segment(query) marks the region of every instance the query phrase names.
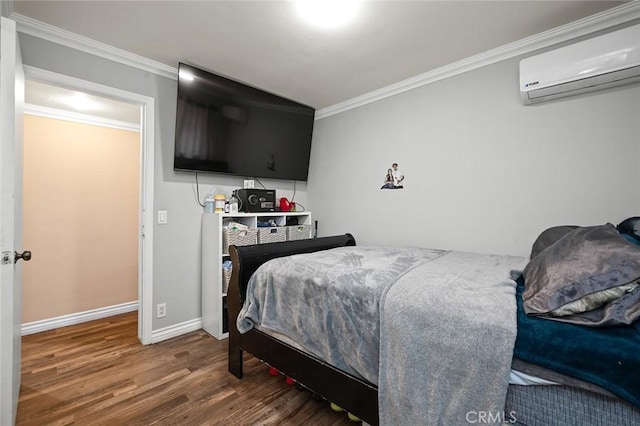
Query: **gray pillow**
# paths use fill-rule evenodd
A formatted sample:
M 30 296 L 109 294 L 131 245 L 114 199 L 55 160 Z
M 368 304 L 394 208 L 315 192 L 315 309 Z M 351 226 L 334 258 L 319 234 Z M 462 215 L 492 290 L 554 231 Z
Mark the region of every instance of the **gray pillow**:
M 525 268 L 524 273 L 525 289 L 523 293 L 524 312 L 531 315 L 537 315 L 556 320 L 589 325 L 601 325 L 629 324 L 640 317 L 640 289 L 636 286 L 627 287 L 613 300 L 606 300 L 599 306 L 585 304 L 590 311 L 576 312 L 573 308 L 568 316 L 556 316 L 562 307 L 592 294 L 626 285 L 640 280 L 640 247 L 630 244 L 623 239 L 612 224 L 578 228 L 571 231 L 533 258 Z
M 545 249 L 550 246 L 563 237 L 568 233 L 578 228 L 578 226 L 573 226 L 568 225 L 564 226 L 557 226 L 549 228 L 542 232 L 534 242 L 529 259 L 533 259 Z

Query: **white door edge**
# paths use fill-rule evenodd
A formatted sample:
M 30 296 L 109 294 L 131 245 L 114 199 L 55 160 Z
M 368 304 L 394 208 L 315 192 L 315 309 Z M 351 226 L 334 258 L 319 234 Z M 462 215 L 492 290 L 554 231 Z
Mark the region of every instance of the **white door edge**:
M 0 425 L 13 425 L 16 420 L 21 378 L 21 345 L 20 330 L 22 299 L 21 272 L 22 262 L 18 263 L 14 262 L 14 254 L 18 251 L 22 252 L 22 173 L 21 167 L 22 149 L 22 110 L 24 102 L 24 75 L 15 22 L 2 16 L 0 28 L 0 115 L 0 248 L 3 253 L 0 271 Z

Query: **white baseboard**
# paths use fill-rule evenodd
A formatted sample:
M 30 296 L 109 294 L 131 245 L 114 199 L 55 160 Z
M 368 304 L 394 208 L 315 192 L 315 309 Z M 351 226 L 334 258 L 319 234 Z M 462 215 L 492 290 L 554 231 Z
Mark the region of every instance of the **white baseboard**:
M 156 343 L 194 331 L 198 330 L 202 328 L 202 322 L 201 318 L 197 318 L 192 320 L 186 321 L 181 323 L 156 330 L 152 332 L 152 343 Z
M 90 321 L 138 310 L 138 301 L 125 303 L 111 306 L 53 318 L 26 323 L 22 324 L 22 334 L 23 336 Z M 156 343 L 194 331 L 198 330 L 202 328 L 202 322 L 201 318 L 196 318 L 185 322 L 152 331 L 152 339 L 151 343 Z
M 22 324 L 22 334 L 23 336 L 67 326 L 81 323 L 138 310 L 138 301 L 129 302 L 72 314 L 65 315 L 53 318 L 26 323 Z

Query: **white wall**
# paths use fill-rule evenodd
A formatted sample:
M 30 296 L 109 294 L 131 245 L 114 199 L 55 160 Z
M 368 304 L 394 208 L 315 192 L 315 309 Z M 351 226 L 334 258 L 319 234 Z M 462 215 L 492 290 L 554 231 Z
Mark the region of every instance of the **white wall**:
M 611 222 L 616 224 L 624 218 L 640 214 L 640 166 L 640 86 L 636 85 L 532 106 L 524 106 L 519 102 L 517 57 L 440 81 L 317 121 L 312 150 L 308 197 L 321 235 L 352 232 L 359 244 L 411 245 L 491 253 L 527 255 L 536 236 L 548 226 L 565 224 L 590 225 Z M 384 175 L 392 162 L 397 162 L 406 177 L 404 190 L 380 190 Z
M 200 318 L 201 314 L 200 294 L 201 268 L 201 214 L 203 209 L 196 203 L 194 196 L 194 173 L 174 172 L 173 161 L 177 81 L 21 33 L 19 37 L 24 64 L 155 98 L 155 155 L 154 212 L 165 209 L 168 213 L 168 224 L 162 225 L 154 224 L 153 283 L 153 306 L 159 303 L 167 303 L 167 317 L 159 319 L 154 318 L 152 328 L 156 330 Z M 228 193 L 242 186 L 242 178 L 199 174 L 201 198 L 214 186 Z M 277 195 L 291 198 L 293 191 L 292 181 L 261 180 L 267 188 L 276 189 Z M 298 182 L 295 200 L 307 207 L 306 184 Z

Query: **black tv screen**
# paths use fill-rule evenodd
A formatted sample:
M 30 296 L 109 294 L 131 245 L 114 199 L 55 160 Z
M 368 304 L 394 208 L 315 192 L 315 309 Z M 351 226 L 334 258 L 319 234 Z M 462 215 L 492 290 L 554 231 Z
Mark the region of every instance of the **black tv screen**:
M 315 109 L 310 107 L 218 75 L 181 63 L 179 68 L 174 163 L 174 170 L 220 173 L 242 176 L 307 181 Z

